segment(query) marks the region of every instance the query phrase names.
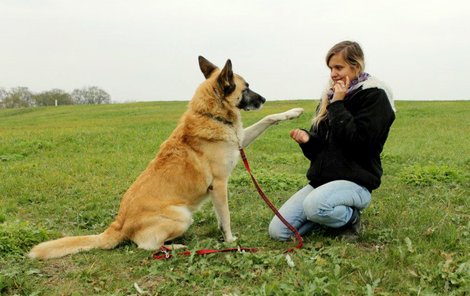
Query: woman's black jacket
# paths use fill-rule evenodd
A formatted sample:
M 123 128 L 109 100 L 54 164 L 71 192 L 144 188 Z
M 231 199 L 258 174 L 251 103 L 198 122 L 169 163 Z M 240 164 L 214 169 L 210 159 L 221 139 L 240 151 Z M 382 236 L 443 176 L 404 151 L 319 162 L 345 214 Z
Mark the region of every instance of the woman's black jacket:
M 395 118 L 395 114 L 384 90 L 380 88 L 371 88 L 365 89 L 361 87 L 342 101 L 335 101 L 328 105 L 327 112 L 327 118 L 320 123 L 318 127 L 312 126 L 308 132 L 310 136 L 310 140 L 300 146 L 304 154 L 311 162 L 307 177 L 313 187 L 317 187 L 328 182 L 336 180 L 348 180 L 365 187 L 370 191 L 379 187 L 382 174 L 382 168 L 380 156 L 387 138 L 391 125 Z

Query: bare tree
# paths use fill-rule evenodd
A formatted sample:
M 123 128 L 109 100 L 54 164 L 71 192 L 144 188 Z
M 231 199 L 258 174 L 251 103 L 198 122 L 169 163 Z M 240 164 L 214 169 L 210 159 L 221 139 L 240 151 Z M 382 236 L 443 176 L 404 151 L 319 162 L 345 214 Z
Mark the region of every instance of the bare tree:
M 4 88 L 0 88 L 0 109 L 2 108 L 6 108 L 4 104 L 4 99 L 7 97 L 8 93 Z
M 96 86 L 92 86 L 90 87 L 84 87 L 80 89 L 76 89 L 72 91 L 71 96 L 75 104 L 109 104 L 111 100 L 110 95 L 105 91 Z
M 18 87 L 10 89 L 10 92 L 6 92 L 6 96 L 2 100 L 4 108 L 12 108 L 29 107 L 34 106 L 33 94 L 32 93 L 27 87 Z

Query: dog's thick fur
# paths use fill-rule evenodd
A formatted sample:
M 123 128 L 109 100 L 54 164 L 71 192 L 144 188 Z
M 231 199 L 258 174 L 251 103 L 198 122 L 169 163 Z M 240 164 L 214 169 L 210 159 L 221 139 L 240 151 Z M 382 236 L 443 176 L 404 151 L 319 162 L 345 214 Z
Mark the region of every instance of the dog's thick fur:
M 148 250 L 157 250 L 167 241 L 182 235 L 192 223 L 192 214 L 208 196 L 212 199 L 219 225 L 227 242 L 233 242 L 236 238 L 232 235 L 227 195 L 227 183 L 231 172 L 239 159 L 239 147 L 246 147 L 268 127 L 280 121 L 298 117 L 304 111 L 299 107 L 283 113 L 269 115 L 250 127 L 243 129 L 240 116 L 240 109 L 250 110 L 260 108 L 265 99 L 249 89 L 248 85 L 242 77 L 232 72 L 232 66 L 229 59 L 222 70 L 200 56 L 199 65 L 206 79 L 198 88 L 179 124 L 167 140 L 161 144 L 158 154 L 123 196 L 116 219 L 103 233 L 96 235 L 66 237 L 42 243 L 34 247 L 28 257 L 42 259 L 55 258 L 95 248 L 110 249 L 125 240 L 132 240 L 141 248 Z

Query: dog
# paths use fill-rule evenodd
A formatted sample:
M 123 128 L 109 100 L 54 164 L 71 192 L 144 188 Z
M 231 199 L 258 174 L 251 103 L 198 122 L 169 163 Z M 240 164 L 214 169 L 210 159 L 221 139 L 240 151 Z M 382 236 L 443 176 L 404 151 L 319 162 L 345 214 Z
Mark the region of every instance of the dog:
M 229 177 L 239 158 L 239 149 L 247 146 L 265 131 L 269 127 L 281 121 L 296 118 L 303 113 L 303 108 L 295 108 L 282 113 L 268 115 L 253 125 L 244 129 L 241 120 L 240 110 L 251 110 L 260 109 L 266 100 L 260 95 L 251 90 L 248 83 L 240 76 L 232 72 L 232 63 L 228 59 L 222 70 L 200 55 L 199 66 L 206 79 L 199 86 L 177 126 L 167 140 L 162 143 L 156 156 L 125 193 L 121 201 L 119 210 L 115 219 L 105 231 L 97 235 L 73 236 L 40 243 L 32 248 L 28 255 L 30 258 L 43 259 L 56 258 L 96 248 L 111 249 L 123 241 L 130 240 L 137 244 L 138 248 L 154 251 L 162 247 L 164 243 L 180 236 L 189 228 L 193 221 L 192 213 L 197 210 L 206 199 L 210 197 L 213 203 L 219 227 L 226 242 L 232 242 L 236 240 L 231 231 L 227 184 Z M 175 248 L 185 247 L 182 245 L 171 245 Z

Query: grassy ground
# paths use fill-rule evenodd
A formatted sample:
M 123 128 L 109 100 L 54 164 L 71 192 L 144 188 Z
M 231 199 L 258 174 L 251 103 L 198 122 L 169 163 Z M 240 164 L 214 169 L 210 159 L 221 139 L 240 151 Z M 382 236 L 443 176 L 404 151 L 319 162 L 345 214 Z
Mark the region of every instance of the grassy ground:
M 98 106 L 76 106 L 7 110 L 0 110 L 0 294 L 13 295 L 231 295 L 470 295 L 470 102 L 397 102 L 398 113 L 383 154 L 384 175 L 382 186 L 373 193 L 373 202 L 363 215 L 365 229 L 357 242 L 351 243 L 320 234 L 305 237 L 305 247 L 291 256 L 295 266 L 291 268 L 282 254 L 291 244 L 271 241 L 266 232 L 272 214 L 257 195 L 241 162 L 235 169 L 229 186 L 232 227 L 240 245 L 247 247 L 261 247 L 258 253 L 232 253 L 203 256 L 177 257 L 168 261 L 151 260 L 151 253 L 138 249 L 131 243 L 123 244 L 113 251 L 98 250 L 43 262 L 24 258 L 32 244 L 64 235 L 100 233 L 113 219 L 123 193 L 154 156 L 160 144 L 171 132 L 186 107 L 185 102 L 156 102 Z M 308 127 L 315 104 L 310 101 L 267 102 L 262 110 L 243 114 L 246 126 L 267 114 L 301 106 L 307 110 L 301 118 L 275 126 L 246 150 L 254 173 L 273 202 L 279 205 L 306 182 L 304 177 L 308 164 L 297 145 L 288 138 L 288 131 L 295 127 Z M 222 242 L 211 206 L 208 202 L 194 217 L 195 223 L 178 242 L 186 244 L 192 250 L 233 246 Z

